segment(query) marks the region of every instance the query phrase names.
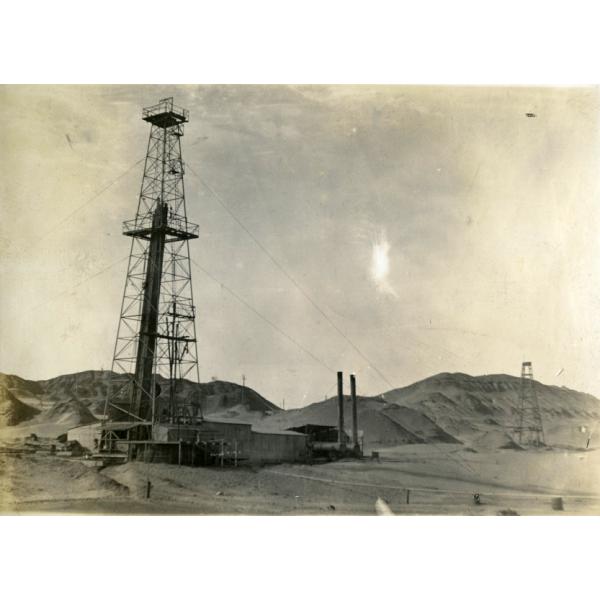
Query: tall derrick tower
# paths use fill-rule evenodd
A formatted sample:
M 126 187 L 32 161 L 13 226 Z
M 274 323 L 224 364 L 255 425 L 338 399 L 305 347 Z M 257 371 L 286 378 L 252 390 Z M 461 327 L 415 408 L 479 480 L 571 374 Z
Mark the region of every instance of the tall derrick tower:
M 178 423 L 185 419 L 189 422 L 199 417 L 199 401 L 190 390 L 187 397 L 180 398 L 184 391 L 183 378 L 199 383 L 194 308 L 189 250 L 189 241 L 198 237 L 198 226 L 187 220 L 184 184 L 184 166 L 181 150 L 184 123 L 188 122 L 188 111 L 174 105 L 173 98 L 167 98 L 143 110 L 142 119 L 151 125 L 143 176 L 136 217 L 123 223 L 123 234 L 131 238 L 131 249 L 113 359 L 113 381 L 105 402 L 103 438 L 107 435 L 110 423 L 128 421 L 140 426 L 130 428 L 129 441 L 151 439 L 154 424 L 158 422 Z
M 520 445 L 541 446 L 545 445 L 543 426 L 541 412 L 533 378 L 532 366 L 532 362 L 523 362 L 522 365 L 520 391 L 518 415 L 519 420 L 518 425 L 515 429 L 518 434 L 518 442 Z

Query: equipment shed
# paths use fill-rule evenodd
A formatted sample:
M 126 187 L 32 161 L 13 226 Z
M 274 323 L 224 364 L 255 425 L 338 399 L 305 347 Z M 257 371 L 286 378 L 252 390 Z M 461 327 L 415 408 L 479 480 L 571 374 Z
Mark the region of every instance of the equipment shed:
M 195 424 L 152 424 L 148 422 L 108 422 L 103 425 L 99 423 L 73 428 L 67 432 L 67 441 L 76 441 L 83 447 L 95 452 L 101 451 L 116 452 L 126 456 L 131 444 L 135 445 L 129 453 L 129 460 L 135 459 L 150 462 L 162 462 L 189 465 L 219 466 L 249 464 L 261 465 L 288 462 L 304 462 L 308 458 L 307 435 L 291 431 L 273 431 L 255 430 L 251 424 L 237 421 L 205 419 Z M 106 435 L 107 448 L 98 448 L 102 427 Z M 134 428 L 138 430 L 133 442 L 128 440 L 128 433 Z

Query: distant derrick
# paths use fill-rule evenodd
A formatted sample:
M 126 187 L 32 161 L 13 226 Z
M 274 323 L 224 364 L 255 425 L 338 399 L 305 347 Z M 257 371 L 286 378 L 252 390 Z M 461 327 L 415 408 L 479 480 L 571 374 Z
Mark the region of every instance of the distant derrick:
M 541 446 L 545 445 L 543 425 L 540 407 L 535 387 L 535 383 L 533 379 L 532 366 L 531 362 L 523 362 L 521 374 L 520 403 L 518 411 L 518 424 L 515 430 L 518 436 L 518 441 L 519 445 Z

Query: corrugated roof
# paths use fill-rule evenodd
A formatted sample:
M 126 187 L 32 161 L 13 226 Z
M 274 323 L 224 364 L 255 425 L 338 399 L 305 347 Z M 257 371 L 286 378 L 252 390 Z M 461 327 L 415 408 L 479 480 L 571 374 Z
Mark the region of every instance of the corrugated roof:
M 103 429 L 110 431 L 114 431 L 127 430 L 139 426 L 150 426 L 153 424 L 148 421 L 128 421 L 126 422 L 108 422 L 103 425 Z
M 291 427 L 286 430 L 289 431 L 298 431 L 302 430 L 307 431 L 323 431 L 334 430 L 338 428 L 333 425 L 309 424 L 303 424 L 305 425 Z
M 225 417 L 224 418 L 214 419 L 203 419 L 203 422 L 207 423 L 224 424 L 230 424 L 239 425 L 252 426 L 252 424 L 248 422 L 244 421 L 240 421 L 235 419 L 229 419 Z
M 253 427 L 252 430 L 253 432 L 263 434 L 282 435 L 293 436 L 297 436 L 306 437 L 305 434 L 294 431 L 288 430 L 274 430 L 262 429 Z

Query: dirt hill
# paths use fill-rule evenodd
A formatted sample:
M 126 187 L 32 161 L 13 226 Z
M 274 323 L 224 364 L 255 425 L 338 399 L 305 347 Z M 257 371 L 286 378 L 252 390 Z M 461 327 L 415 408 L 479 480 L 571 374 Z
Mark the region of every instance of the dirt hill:
M 250 387 L 243 387 L 235 383 L 217 380 L 197 385 L 185 380 L 183 387 L 179 392 L 179 397 L 190 398 L 198 390 L 202 408 L 203 414 L 215 416 L 219 415 L 224 416 L 228 415 L 232 418 L 236 418 L 243 414 L 255 412 L 258 417 L 282 410 Z M 162 384 L 166 391 L 168 384 L 164 380 Z
M 89 416 L 80 414 L 81 405 L 94 415 L 99 416 L 103 413 L 105 400 L 112 384 L 117 389 L 126 379 L 109 371 L 85 371 L 78 373 L 62 375 L 48 380 L 30 381 L 11 375 L 0 374 L 0 384 L 4 381 L 16 398 L 31 406 L 45 410 L 39 419 L 49 418 L 54 419 L 58 417 L 60 412 L 68 409 L 85 420 Z M 193 397 L 199 397 L 204 415 L 222 418 L 250 419 L 252 421 L 281 410 L 251 388 L 224 381 L 214 381 L 198 384 L 186 380 L 179 382 L 175 392 L 175 397 L 180 400 L 188 400 Z M 157 380 L 162 394 L 167 395 L 169 391 L 168 381 L 159 376 Z
M 3 386 L 18 398 L 26 398 L 35 399 L 44 393 L 43 387 L 37 382 L 33 381 L 29 381 L 15 375 L 6 374 L 0 373 L 0 386 Z
M 40 411 L 18 400 L 12 392 L 4 385 L 0 385 L 0 426 L 13 426 L 29 420 L 36 416 Z
M 71 400 L 77 400 L 93 412 L 102 412 L 104 404 L 104 400 L 109 389 L 112 372 L 102 370 L 100 371 L 85 371 L 77 373 L 63 375 L 47 380 L 35 382 L 42 390 L 42 396 L 47 406 L 50 407 L 60 402 Z
M 494 375 L 472 376 L 461 373 L 441 373 L 403 388 L 394 389 L 381 395 L 386 401 L 411 408 L 424 414 L 452 435 L 464 440 L 472 440 L 489 430 L 509 432 L 518 422 L 520 378 L 504 374 Z M 578 423 L 594 430 L 594 425 L 600 418 L 600 401 L 593 396 L 562 387 L 550 386 L 535 381 L 534 384 L 544 423 L 549 429 L 559 427 L 561 423 Z

